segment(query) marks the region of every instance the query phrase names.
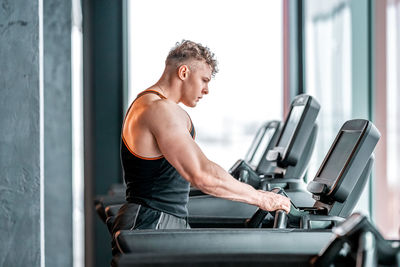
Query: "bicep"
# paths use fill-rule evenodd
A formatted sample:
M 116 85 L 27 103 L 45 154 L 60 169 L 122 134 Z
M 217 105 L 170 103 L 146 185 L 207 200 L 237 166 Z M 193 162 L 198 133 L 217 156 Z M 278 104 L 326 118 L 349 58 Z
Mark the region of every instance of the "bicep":
M 195 142 L 190 134 L 189 130 L 187 128 L 187 119 L 186 114 L 182 114 L 178 112 L 171 111 L 171 109 L 167 109 L 163 112 L 159 112 L 157 117 L 151 122 L 151 131 L 156 140 L 156 141 L 161 152 L 171 165 L 187 180 L 192 183 L 196 184 L 195 178 L 196 179 L 201 176 L 202 173 L 207 165 L 208 160 L 199 147 Z
M 193 183 L 196 178 L 200 176 L 206 165 L 208 160 L 193 139 L 190 134 L 185 127 L 185 129 L 170 129 L 162 134 L 156 137 L 159 148 L 164 156 L 172 166 L 174 166 L 181 175 L 188 181 Z

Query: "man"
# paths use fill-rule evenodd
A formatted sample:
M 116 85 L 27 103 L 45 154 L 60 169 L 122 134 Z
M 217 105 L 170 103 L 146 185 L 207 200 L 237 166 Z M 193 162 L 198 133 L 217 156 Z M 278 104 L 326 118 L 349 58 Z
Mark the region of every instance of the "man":
M 211 195 L 227 199 L 251 204 L 268 211 L 272 211 L 280 209 L 290 212 L 290 199 L 274 193 L 257 190 L 250 186 L 235 179 L 226 171 L 205 156 L 194 140 L 195 131 L 190 117 L 177 103 L 181 103 L 190 107 L 195 107 L 202 97 L 209 93 L 208 84 L 217 71 L 217 63 L 209 49 L 199 44 L 187 40 L 179 43 L 170 52 L 166 60 L 165 70 L 158 82 L 139 94 L 128 110 L 123 124 L 121 148 L 121 157 L 125 180 L 127 187 L 127 203 L 121 208 L 114 225 L 113 233 L 121 229 L 168 229 L 189 228 L 186 220 L 188 215 L 187 204 L 190 184 Z

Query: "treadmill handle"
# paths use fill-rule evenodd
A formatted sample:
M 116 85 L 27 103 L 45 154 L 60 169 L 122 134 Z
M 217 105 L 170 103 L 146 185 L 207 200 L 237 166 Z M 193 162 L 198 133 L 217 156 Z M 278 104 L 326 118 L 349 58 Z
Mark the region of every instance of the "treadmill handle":
M 249 180 L 248 182 L 249 178 L 249 171 L 244 169 L 240 170 L 239 173 L 238 180 L 241 182 L 248 184 Z
M 275 214 L 275 216 L 273 228 L 282 229 L 288 228 L 287 227 L 288 216 L 287 213 L 283 210 L 277 210 Z
M 258 209 L 255 213 L 250 219 L 246 220 L 245 225 L 246 228 L 261 228 L 262 224 L 262 222 L 267 215 L 268 213 L 269 212 L 261 209 Z

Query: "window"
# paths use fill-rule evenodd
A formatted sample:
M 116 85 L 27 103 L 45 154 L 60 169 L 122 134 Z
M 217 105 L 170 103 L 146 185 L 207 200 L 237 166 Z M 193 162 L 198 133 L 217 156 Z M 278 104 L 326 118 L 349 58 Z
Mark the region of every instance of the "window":
M 304 5 L 304 25 L 305 85 L 306 93 L 314 96 L 321 105 L 317 121 L 319 128 L 314 154 L 310 162 L 310 166 L 308 170 L 308 180 L 313 179 L 340 128 L 347 120 L 355 118 L 369 119 L 368 111 L 369 107 L 368 98 L 369 93 L 368 80 L 368 49 L 364 46 L 368 41 L 367 26 L 365 22 L 368 18 L 367 2 L 363 3 L 355 1 L 343 0 L 322 1 L 316 0 L 305 0 Z M 355 210 L 370 214 L 369 195 L 369 184 L 367 184 Z
M 376 73 L 375 96 L 376 123 L 381 131 L 382 135 L 376 155 L 376 180 L 374 184 L 374 201 L 375 205 L 374 210 L 376 224 L 384 236 L 389 239 L 400 239 L 400 169 L 399 165 L 400 159 L 400 81 L 400 35 L 398 26 L 400 22 L 400 0 L 390 0 L 388 1 L 376 2 L 375 10 L 377 12 L 375 44 L 375 69 Z
M 387 81 L 386 112 L 387 116 L 386 121 L 387 132 L 386 165 L 387 170 L 386 185 L 387 192 L 386 196 L 387 204 L 386 210 L 388 215 L 385 219 L 384 225 L 385 233 L 388 238 L 400 238 L 400 169 L 399 165 L 400 159 L 400 81 L 400 35 L 399 31 L 400 15 L 400 1 L 393 0 L 389 0 L 387 8 L 387 32 L 386 36 L 387 52 L 387 60 L 386 64 L 387 74 Z
M 216 55 L 220 71 L 209 85 L 210 93 L 202 99 L 195 109 L 183 107 L 190 114 L 196 129 L 196 141 L 208 157 L 226 169 L 230 168 L 237 159 L 244 157 L 259 127 L 267 120 L 280 119 L 282 115 L 282 2 L 257 0 L 243 1 L 218 1 L 150 0 L 148 1 L 126 1 L 127 13 L 127 44 L 127 90 L 125 108 L 135 98 L 137 94 L 155 83 L 163 71 L 165 57 L 177 41 L 187 39 L 207 45 Z
M 351 117 L 351 43 L 350 14 L 348 6 L 341 4 L 333 5 L 332 1 L 326 2 L 306 1 L 305 12 L 305 29 L 306 43 L 305 47 L 306 80 L 306 90 L 308 94 L 315 96 L 321 105 L 320 112 L 317 119 L 319 128 L 315 154 L 310 169 L 309 173 L 315 174 L 323 158 L 327 152 L 342 124 Z

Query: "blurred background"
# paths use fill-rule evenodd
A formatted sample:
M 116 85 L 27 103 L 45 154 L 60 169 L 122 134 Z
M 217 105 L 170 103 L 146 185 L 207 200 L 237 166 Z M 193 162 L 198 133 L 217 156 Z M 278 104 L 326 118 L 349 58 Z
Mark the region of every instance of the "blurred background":
M 175 43 L 187 39 L 207 45 L 216 55 L 220 71 L 210 83 L 210 92 L 195 109 L 184 107 L 191 116 L 196 128 L 196 140 L 207 156 L 227 170 L 239 159 L 244 157 L 258 128 L 267 120 L 284 120 L 291 100 L 297 95 L 304 93 L 314 96 L 321 105 L 318 121 L 319 129 L 317 142 L 307 175 L 308 180 L 313 179 L 339 128 L 347 119 L 360 118 L 372 120 L 382 135 L 375 152 L 376 159 L 373 173 L 356 209 L 369 216 L 386 238 L 400 239 L 400 0 L 247 0 L 187 1 L 181 0 L 69 0 L 0 1 L 0 155 L 0 266 L 109 266 L 111 258 L 110 238 L 106 228 L 95 213 L 93 202 L 96 195 L 106 194 L 111 184 L 123 182 L 119 154 L 121 124 L 125 111 L 137 94 L 156 82 L 162 73 L 166 56 Z

